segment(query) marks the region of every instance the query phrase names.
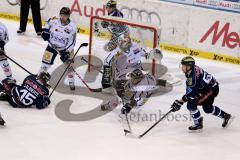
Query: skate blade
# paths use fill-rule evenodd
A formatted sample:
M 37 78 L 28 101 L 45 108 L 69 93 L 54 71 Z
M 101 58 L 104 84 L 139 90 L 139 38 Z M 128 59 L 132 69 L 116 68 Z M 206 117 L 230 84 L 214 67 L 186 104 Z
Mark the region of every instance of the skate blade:
M 228 122 L 227 126 L 223 127 L 225 129 L 229 127 L 235 118 L 235 116 L 231 116 L 231 117 Z
M 188 130 L 189 133 L 202 133 L 203 131 L 203 129 L 200 129 L 196 130 Z

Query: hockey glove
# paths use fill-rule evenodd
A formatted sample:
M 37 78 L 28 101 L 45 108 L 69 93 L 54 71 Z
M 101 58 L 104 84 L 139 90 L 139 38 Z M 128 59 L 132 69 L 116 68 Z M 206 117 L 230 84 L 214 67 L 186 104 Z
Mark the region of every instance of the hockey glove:
M 50 36 L 49 29 L 43 29 L 41 36 L 42 37 L 44 41 L 48 41 L 50 38 Z
M 0 41 L 0 55 L 4 54 L 4 50 L 5 42 L 1 40 Z
M 178 100 L 175 100 L 171 107 L 172 111 L 172 112 L 176 112 L 176 111 L 180 110 L 180 109 L 183 104 L 183 102 Z
M 109 22 L 103 21 L 102 20 L 101 25 L 103 28 L 107 28 L 109 26 Z
M 127 104 L 126 104 L 122 107 L 121 112 L 123 114 L 127 114 L 131 111 L 132 107 L 128 102 Z
M 60 59 L 63 61 L 61 62 L 65 62 L 69 60 L 70 56 L 70 52 L 63 50 L 64 51 L 59 51 L 60 53 Z
M 46 94 L 45 97 L 44 95 L 42 99 L 37 101 L 36 104 L 36 108 L 39 109 L 43 109 L 47 107 L 51 102 L 48 96 Z

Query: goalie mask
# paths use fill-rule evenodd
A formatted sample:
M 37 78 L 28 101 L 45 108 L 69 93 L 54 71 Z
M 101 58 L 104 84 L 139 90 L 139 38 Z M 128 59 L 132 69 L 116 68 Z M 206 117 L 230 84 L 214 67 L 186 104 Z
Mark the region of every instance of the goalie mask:
M 119 36 L 118 40 L 118 44 L 119 48 L 125 52 L 129 50 L 130 50 L 131 44 L 132 46 L 131 38 L 127 35 L 123 35 Z

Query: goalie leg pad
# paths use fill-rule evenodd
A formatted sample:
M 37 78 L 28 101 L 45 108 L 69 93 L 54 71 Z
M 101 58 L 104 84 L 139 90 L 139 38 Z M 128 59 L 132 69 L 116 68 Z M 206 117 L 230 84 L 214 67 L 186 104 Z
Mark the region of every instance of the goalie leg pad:
M 104 88 L 108 88 L 111 87 L 111 67 L 106 65 L 104 65 L 103 68 L 103 75 L 102 80 L 101 84 L 102 82 L 102 87 Z

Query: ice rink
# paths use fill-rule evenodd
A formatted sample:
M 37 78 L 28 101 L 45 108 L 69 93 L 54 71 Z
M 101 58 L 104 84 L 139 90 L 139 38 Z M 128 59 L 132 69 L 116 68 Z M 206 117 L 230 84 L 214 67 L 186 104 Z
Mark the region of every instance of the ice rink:
M 229 128 L 225 129 L 221 128 L 222 120 L 211 115 L 205 115 L 200 107 L 200 110 L 204 117 L 204 128 L 202 133 L 189 133 L 187 129 L 191 123 L 189 113 L 185 106 L 178 112 L 172 114 L 157 126 L 142 139 L 137 139 L 130 136 L 124 136 L 120 113 L 120 106 L 113 111 L 100 117 L 85 121 L 64 121 L 56 115 L 57 104 L 61 101 L 67 99 L 73 100 L 70 111 L 76 114 L 87 112 L 96 108 L 102 101 L 91 96 L 86 89 L 78 92 L 87 92 L 86 95 L 78 95 L 73 93 L 67 94 L 63 94 L 60 92 L 54 92 L 51 100 L 52 102 L 48 108 L 43 110 L 31 109 L 15 109 L 11 107 L 5 102 L 0 102 L 0 111 L 6 122 L 6 127 L 0 127 L 0 159 L 3 160 L 162 160 L 240 160 L 240 155 L 239 151 L 240 147 L 240 118 L 240 101 L 239 97 L 240 89 L 240 66 L 200 59 L 196 59 L 198 65 L 199 65 L 214 75 L 220 84 L 220 94 L 216 99 L 215 104 L 224 110 L 234 115 L 235 119 Z M 179 62 L 183 55 L 180 55 L 164 52 L 164 60 L 163 64 L 168 68 L 168 72 L 182 79 L 182 85 L 176 86 L 171 90 L 163 95 L 152 97 L 146 105 L 139 110 L 134 110 L 135 114 L 139 113 L 141 117 L 133 117 L 136 121 L 130 122 L 136 133 L 141 133 L 156 121 L 150 118 L 151 114 L 167 113 L 173 101 L 183 95 L 185 91 L 184 76 L 180 71 L 179 66 Z M 5 47 L 8 55 L 33 73 L 37 73 L 41 63 L 41 59 L 47 43 L 40 38 L 36 36 L 32 26 L 28 26 L 28 32 L 23 36 L 18 36 L 16 32 L 18 28 L 18 23 L 11 21 L 0 19 L 9 29 L 10 39 L 9 43 Z M 13 73 L 19 84 L 28 75 L 23 70 L 11 62 Z M 84 35 L 78 35 L 76 49 L 82 42 L 88 42 L 88 37 Z M 100 87 L 100 75 L 98 75 L 95 82 L 89 84 L 93 87 Z M 58 56 L 54 66 L 49 72 L 53 72 L 61 63 Z M 77 69 L 77 70 L 83 77 L 87 67 L 86 65 Z M 77 56 L 88 54 L 88 48 L 82 48 Z M 84 86 L 79 79 L 75 78 L 80 86 Z M 4 78 L 2 71 L 0 79 Z

